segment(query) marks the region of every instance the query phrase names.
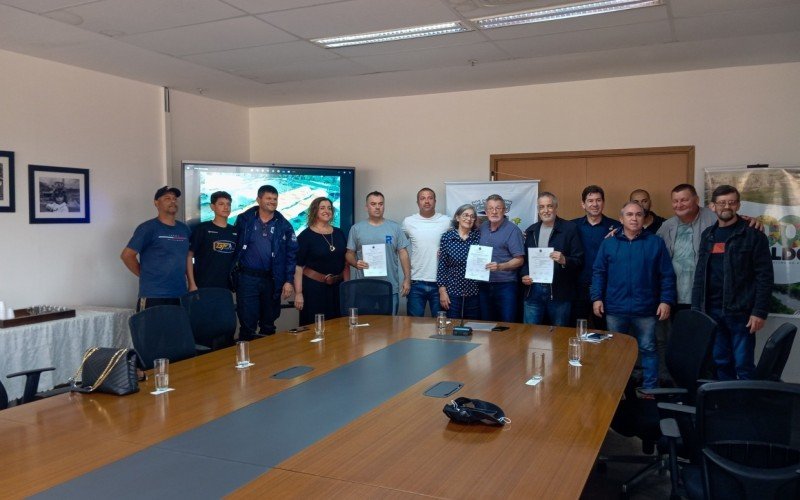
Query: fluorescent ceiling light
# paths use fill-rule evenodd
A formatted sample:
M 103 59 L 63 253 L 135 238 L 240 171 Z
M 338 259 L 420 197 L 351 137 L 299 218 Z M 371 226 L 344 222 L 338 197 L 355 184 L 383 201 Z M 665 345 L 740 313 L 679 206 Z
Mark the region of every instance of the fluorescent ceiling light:
M 664 0 L 597 0 L 591 1 L 560 5 L 510 13 L 501 15 L 471 19 L 480 29 L 487 29 L 524 24 L 550 21 L 583 16 L 602 14 L 624 10 L 661 5 Z
M 334 48 L 365 44 L 386 42 L 456 33 L 461 32 L 470 31 L 472 30 L 460 22 L 445 22 L 431 25 L 410 27 L 384 31 L 315 39 L 310 41 L 326 48 Z

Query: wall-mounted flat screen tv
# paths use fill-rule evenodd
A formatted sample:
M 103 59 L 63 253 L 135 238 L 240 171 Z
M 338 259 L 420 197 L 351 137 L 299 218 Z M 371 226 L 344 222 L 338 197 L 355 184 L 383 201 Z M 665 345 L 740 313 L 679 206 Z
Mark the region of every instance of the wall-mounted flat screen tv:
M 335 211 L 333 225 L 340 228 L 346 235 L 354 222 L 354 167 L 269 164 L 243 164 L 182 161 L 184 212 L 187 224 L 191 227 L 214 218 L 210 206 L 210 195 L 216 191 L 226 191 L 232 195 L 232 210 L 228 223 L 233 224 L 240 213 L 255 205 L 258 188 L 266 183 L 272 185 L 279 191 L 278 210 L 290 221 L 297 234 L 306 228 L 308 206 L 316 197 L 325 196 L 332 200 Z

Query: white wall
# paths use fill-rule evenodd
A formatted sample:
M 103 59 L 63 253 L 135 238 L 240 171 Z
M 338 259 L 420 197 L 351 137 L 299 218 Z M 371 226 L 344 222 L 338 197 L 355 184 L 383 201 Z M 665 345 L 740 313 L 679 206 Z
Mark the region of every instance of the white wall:
M 157 215 L 151 199 L 156 189 L 165 184 L 180 185 L 179 162 L 183 159 L 245 161 L 249 158 L 248 109 L 178 92 L 172 92 L 172 113 L 165 117 L 162 91 L 159 87 L 0 50 L 0 111 L 0 149 L 16 152 L 16 213 L 0 213 L 0 299 L 16 308 L 40 303 L 134 307 L 138 281 L 124 266 L 118 256 L 139 223 Z M 28 163 L 90 169 L 91 224 L 28 224 Z
M 251 161 L 345 165 L 357 166 L 356 206 L 363 206 L 360 200 L 374 188 L 387 194 L 387 217 L 398 220 L 416 210 L 415 192 L 425 184 L 439 192 L 442 207 L 444 181 L 489 179 L 489 154 L 696 145 L 696 183 L 701 186 L 703 167 L 768 163 L 774 165 L 798 165 L 800 161 L 800 98 L 800 63 L 731 68 L 430 95 L 251 109 Z M 786 374 L 789 378 L 800 382 L 800 347 L 796 345 Z M 563 203 L 579 203 L 580 185 L 571 193 L 558 193 Z M 778 324 L 773 318 L 763 331 L 772 331 Z M 357 220 L 365 219 L 363 210 L 357 211 Z
M 120 252 L 130 236 L 134 222 L 152 216 L 152 192 L 164 182 L 163 125 L 160 88 L 69 66 L 7 52 L 0 51 L 0 110 L 0 149 L 14 151 L 16 156 L 16 213 L 0 213 L 0 299 L 15 307 L 44 303 L 65 304 L 133 305 L 135 281 L 118 259 Z M 90 224 L 28 224 L 28 164 L 90 169 L 91 220 Z

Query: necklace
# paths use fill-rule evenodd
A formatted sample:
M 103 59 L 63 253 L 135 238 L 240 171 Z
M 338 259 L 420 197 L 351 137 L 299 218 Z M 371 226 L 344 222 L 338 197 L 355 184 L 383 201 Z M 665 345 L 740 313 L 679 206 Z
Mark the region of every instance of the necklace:
M 336 248 L 333 244 L 333 231 L 331 231 L 330 236 L 331 234 L 331 238 L 329 242 L 325 235 L 325 234 L 321 232 L 319 233 L 323 238 L 328 245 L 329 247 L 330 252 L 335 252 Z

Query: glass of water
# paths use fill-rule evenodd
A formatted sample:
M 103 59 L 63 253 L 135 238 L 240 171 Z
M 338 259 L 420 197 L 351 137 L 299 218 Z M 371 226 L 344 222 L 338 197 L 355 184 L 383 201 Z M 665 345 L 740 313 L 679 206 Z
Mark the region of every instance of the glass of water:
M 325 314 L 315 314 L 315 341 L 322 340 L 324 338 L 325 324 Z
M 446 311 L 439 311 L 437 315 L 437 334 L 442 335 L 446 333 L 447 320 Z
M 349 325 L 350 327 L 354 327 L 358 325 L 358 308 L 352 307 L 354 308 L 349 308 Z
M 587 337 L 588 331 L 588 319 L 578 319 L 576 327 L 576 337 L 584 341 Z
M 582 347 L 580 338 L 575 337 L 569 337 L 569 348 L 568 352 L 569 356 L 569 364 L 575 366 L 581 366 L 581 351 Z
M 163 391 L 169 388 L 169 359 L 165 358 L 154 359 L 154 369 L 155 387 L 156 391 Z
M 544 373 L 544 352 L 533 352 L 533 371 L 532 380 L 542 380 Z
M 239 341 L 236 345 L 236 368 L 244 368 L 250 366 L 249 347 L 249 342 L 245 341 Z

